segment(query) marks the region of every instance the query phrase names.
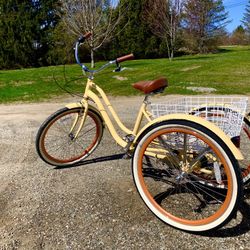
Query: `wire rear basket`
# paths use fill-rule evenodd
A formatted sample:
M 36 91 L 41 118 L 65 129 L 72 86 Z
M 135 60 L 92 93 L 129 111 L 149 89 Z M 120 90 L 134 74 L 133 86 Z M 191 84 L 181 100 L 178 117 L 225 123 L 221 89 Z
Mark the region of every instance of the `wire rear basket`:
M 197 116 L 205 119 L 215 124 L 219 127 L 230 137 L 239 136 L 242 128 L 243 120 L 246 110 L 248 101 L 247 97 L 224 97 L 219 96 L 213 97 L 201 97 L 201 96 L 190 97 L 183 97 L 159 104 L 157 103 L 151 105 L 151 112 L 154 118 L 169 114 L 188 114 Z

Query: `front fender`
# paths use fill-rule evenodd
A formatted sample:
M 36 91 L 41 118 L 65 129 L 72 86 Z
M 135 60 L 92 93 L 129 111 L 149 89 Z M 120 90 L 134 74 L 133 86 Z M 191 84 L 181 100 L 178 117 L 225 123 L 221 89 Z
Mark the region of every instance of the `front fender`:
M 192 116 L 194 115 L 180 114 L 172 114 L 168 115 L 162 116 L 153 120 L 143 127 L 138 134 L 134 140 L 133 144 L 136 145 L 140 139 L 140 138 L 147 129 L 150 129 L 150 126 L 154 126 L 156 124 L 164 121 L 177 120 L 184 120 L 193 122 L 203 126 L 210 130 L 214 133 L 221 139 L 222 139 L 231 151 L 234 156 L 237 160 L 243 160 L 244 158 L 240 151 L 233 143 L 230 139 L 219 127 L 212 123 L 200 117 Z
M 80 102 L 76 103 L 70 103 L 66 105 L 64 106 L 69 109 L 78 108 L 84 107 L 84 105 Z
M 78 103 L 70 103 L 64 106 L 69 109 L 77 108 L 81 108 L 85 107 L 85 104 L 81 102 L 76 102 Z M 96 112 L 96 113 L 100 114 L 100 113 L 97 108 L 89 104 L 88 103 L 88 108 Z

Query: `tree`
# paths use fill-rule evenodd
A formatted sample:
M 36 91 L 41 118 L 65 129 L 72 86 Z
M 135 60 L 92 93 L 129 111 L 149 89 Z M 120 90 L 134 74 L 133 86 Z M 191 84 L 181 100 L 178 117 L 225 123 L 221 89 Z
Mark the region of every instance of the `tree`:
M 91 67 L 94 67 L 94 52 L 100 48 L 104 43 L 110 39 L 114 33 L 115 29 L 119 22 L 122 16 L 119 8 L 115 8 L 116 4 L 116 0 L 62 0 L 62 18 L 67 26 L 69 31 L 75 35 L 79 36 L 88 32 L 92 32 L 92 35 L 88 41 L 91 53 Z
M 245 29 L 247 35 L 248 35 L 250 41 L 250 0 L 249 0 L 247 5 L 245 11 L 242 22 Z
M 147 22 L 151 28 L 152 32 L 157 36 L 161 38 L 166 42 L 168 51 L 168 56 L 171 61 L 174 56 L 174 52 L 176 48 L 177 38 L 179 34 L 184 0 L 147 0 L 145 7 L 145 11 L 144 18 Z
M 111 49 L 109 54 L 113 57 L 118 56 L 125 54 L 134 53 L 137 58 L 155 58 L 159 56 L 159 48 L 162 44 L 161 40 L 152 33 L 149 26 L 145 21 L 143 17 L 143 10 L 146 0 L 120 0 L 119 4 L 121 9 L 122 13 L 124 13 L 123 17 L 121 21 L 117 27 L 117 35 L 110 45 Z
M 32 16 L 32 12 L 30 11 L 32 4 L 30 1 L 25 1 L 11 0 L 3 1 L 0 2 L 1 17 L 0 22 L 0 68 L 10 68 L 14 66 L 26 66 L 30 64 L 30 60 L 29 57 L 32 57 L 33 46 L 32 41 L 34 36 L 33 35 L 34 26 L 32 22 L 27 25 Z
M 247 43 L 248 38 L 247 40 L 246 30 L 243 27 L 243 25 L 242 27 L 241 25 L 237 27 L 233 32 L 230 38 L 230 43 L 233 45 L 246 45 Z
M 185 36 L 187 40 L 187 46 L 193 51 L 201 53 L 206 53 L 214 48 L 217 44 L 218 39 L 220 35 L 224 33 L 225 27 L 227 23 L 228 14 L 225 10 L 222 0 L 187 0 L 184 6 L 184 11 L 185 13 L 183 21 L 183 25 L 185 32 Z
M 70 32 L 69 34 L 68 28 L 65 26 L 64 22 L 60 21 L 53 30 L 49 38 L 50 39 L 49 43 L 49 47 L 48 51 L 46 55 L 46 59 L 49 65 L 58 65 L 74 63 L 75 61 L 74 53 L 73 52 L 73 48 L 75 40 L 75 39 Z
M 57 22 L 57 18 L 54 10 L 56 1 L 48 0 L 5 0 L 7 1 L 0 0 L 0 7 L 1 16 L 0 21 L 0 67 L 3 68 L 24 67 L 29 66 L 39 66 L 47 63 L 46 57 L 49 47 L 50 35 Z
M 54 29 L 55 29 L 59 22 L 59 17 L 57 14 L 57 10 L 59 7 L 59 0 L 58 1 L 52 0 L 32 0 L 33 4 L 34 19 L 35 25 L 35 30 L 32 32 L 35 32 L 35 38 L 36 56 L 36 60 L 38 65 L 46 65 L 50 63 L 50 59 L 48 57 L 49 50 L 51 49 L 53 40 L 52 38 Z

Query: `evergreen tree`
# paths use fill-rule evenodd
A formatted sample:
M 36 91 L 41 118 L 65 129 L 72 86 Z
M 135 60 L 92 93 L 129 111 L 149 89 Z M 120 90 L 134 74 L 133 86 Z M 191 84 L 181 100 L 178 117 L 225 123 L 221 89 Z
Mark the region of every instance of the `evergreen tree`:
M 17 67 L 36 66 L 43 65 L 47 63 L 46 55 L 49 49 L 49 43 L 52 30 L 55 27 L 57 20 L 54 9 L 56 1 L 46 0 L 0 0 L 0 10 L 1 14 L 0 21 L 0 68 L 10 68 Z
M 185 14 L 183 22 L 186 33 L 187 46 L 193 51 L 201 53 L 205 53 L 212 50 L 216 47 L 219 36 L 224 33 L 225 27 L 227 23 L 228 14 L 225 10 L 222 0 L 187 0 L 185 4 Z
M 250 37 L 250 0 L 249 0 L 247 5 L 245 11 L 242 22 L 246 32 L 249 37 Z
M 73 50 L 74 44 L 77 38 L 70 33 L 69 33 L 68 29 L 64 23 L 63 21 L 60 21 L 55 28 L 50 36 L 50 40 L 48 53 L 46 55 L 47 60 L 50 65 L 59 65 L 66 64 L 75 63 L 74 51 Z M 82 57 L 90 54 L 87 50 L 86 52 L 85 44 L 83 44 L 85 45 L 80 47 L 81 51 L 80 56 L 82 61 L 89 61 L 90 57 Z M 83 51 L 83 47 L 85 51 Z
M 33 48 L 34 26 L 30 20 L 32 20 L 32 4 L 30 1 L 8 0 L 1 0 L 0 5 L 1 14 L 0 25 L 0 68 L 9 68 L 15 65 L 21 65 L 25 66 L 29 64 L 30 57 L 32 57 Z
M 50 0 L 32 0 L 34 8 L 35 16 L 35 34 L 36 54 L 36 60 L 35 60 L 37 65 L 46 65 L 50 63 L 51 59 L 47 57 L 50 49 L 54 49 L 53 46 L 53 33 L 55 28 L 59 21 L 59 17 L 57 14 L 58 2 L 60 1 Z
M 117 56 L 133 52 L 137 58 L 154 57 L 158 57 L 159 53 L 159 47 L 161 44 L 160 39 L 153 35 L 148 24 L 144 21 L 143 14 L 143 10 L 146 0 L 121 0 L 120 3 L 123 6 L 124 10 L 123 9 L 124 16 L 118 27 L 119 32 L 117 33 L 119 34 L 113 42 L 112 56 Z

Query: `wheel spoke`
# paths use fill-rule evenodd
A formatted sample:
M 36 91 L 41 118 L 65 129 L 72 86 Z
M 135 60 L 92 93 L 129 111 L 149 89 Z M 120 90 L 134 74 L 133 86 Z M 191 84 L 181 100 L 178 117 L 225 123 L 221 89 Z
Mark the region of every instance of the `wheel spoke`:
M 234 209 L 236 209 L 241 198 L 240 187 L 236 177 L 239 173 L 235 171 L 234 166 L 238 163 L 233 163 L 218 139 L 212 134 L 207 133 L 205 128 L 200 129 L 199 125 L 187 126 L 183 126 L 166 122 L 166 125 L 160 125 L 153 130 L 148 132 L 141 140 L 136 149 L 133 160 L 133 174 L 137 188 L 140 193 L 142 198 L 155 215 L 165 222 L 178 228 L 191 231 L 202 231 L 211 230 L 215 227 L 221 226 L 225 221 L 232 217 Z M 164 153 L 167 157 L 161 157 Z
M 189 163 L 191 170 L 205 155 L 211 152 L 211 149 L 207 147 L 208 148 L 203 149 L 195 159 Z
M 185 165 L 187 162 L 187 151 L 188 147 L 187 142 L 188 144 L 188 137 L 187 139 L 188 135 L 187 134 L 183 134 L 184 139 L 183 142 L 183 152 L 184 150 L 183 155 L 183 161 Z
M 157 138 L 159 139 L 161 146 L 162 144 L 163 148 L 167 150 L 169 154 L 167 155 L 170 161 L 173 165 L 174 166 L 178 166 L 180 165 L 180 161 L 179 160 L 173 152 L 171 148 L 164 139 L 165 138 L 162 138 L 161 136 Z

